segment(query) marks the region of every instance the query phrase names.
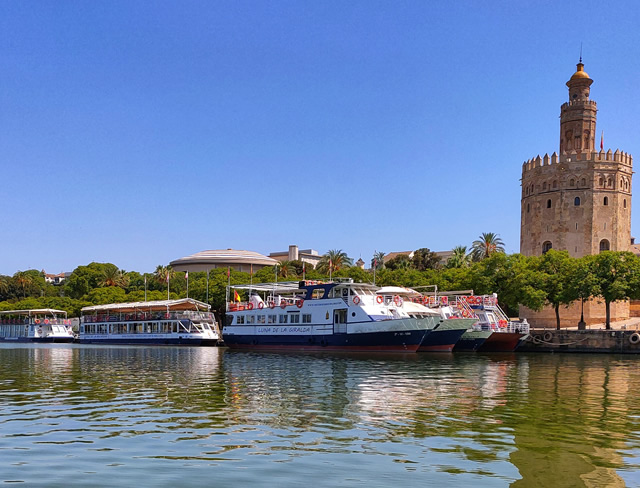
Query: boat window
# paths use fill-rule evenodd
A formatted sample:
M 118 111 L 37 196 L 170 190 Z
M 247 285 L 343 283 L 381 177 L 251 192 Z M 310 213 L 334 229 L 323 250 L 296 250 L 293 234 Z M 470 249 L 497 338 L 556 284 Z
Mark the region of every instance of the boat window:
M 244 315 L 238 315 L 236 321 L 237 324 L 244 324 L 245 319 Z
M 257 323 L 260 324 L 265 324 L 265 315 L 258 315 L 257 318 Z
M 294 313 L 290 315 L 290 322 L 293 323 L 299 323 L 300 321 L 300 314 L 298 313 Z
M 246 319 L 246 323 L 249 324 L 254 324 L 255 322 L 255 315 L 247 315 Z
M 279 317 L 279 323 L 287 323 L 288 321 L 288 315 L 284 314 L 280 314 Z
M 311 323 L 311 314 L 303 314 L 302 317 L 302 323 Z
M 271 315 L 268 315 L 268 323 L 271 324 L 275 324 L 276 322 L 277 315 L 273 314 L 269 314 Z

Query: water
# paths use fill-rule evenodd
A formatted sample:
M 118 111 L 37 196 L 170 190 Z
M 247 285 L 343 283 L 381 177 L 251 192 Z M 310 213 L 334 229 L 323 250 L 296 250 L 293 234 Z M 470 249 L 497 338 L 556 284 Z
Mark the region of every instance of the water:
M 640 358 L 604 355 L 509 355 L 449 354 L 396 356 L 261 354 L 212 348 L 1 345 L 0 350 L 0 482 L 32 486 L 209 486 L 348 487 L 427 486 L 600 487 L 640 486 Z

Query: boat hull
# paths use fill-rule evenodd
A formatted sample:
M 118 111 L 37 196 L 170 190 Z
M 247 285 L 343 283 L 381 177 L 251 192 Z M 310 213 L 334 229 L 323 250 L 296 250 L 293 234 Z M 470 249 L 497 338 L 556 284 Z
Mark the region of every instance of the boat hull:
M 462 336 L 475 321 L 472 319 L 448 319 L 440 323 L 433 332 L 426 337 L 418 350 L 420 352 L 452 352 L 455 346 Z
M 76 343 L 85 344 L 125 345 L 165 345 L 172 346 L 177 345 L 200 346 L 216 346 L 218 341 L 214 339 L 192 338 L 160 338 L 115 338 L 111 337 L 105 338 L 80 338 L 76 339 Z
M 513 352 L 517 347 L 522 339 L 526 337 L 527 334 L 511 332 L 493 332 L 476 351 L 479 352 Z
M 454 352 L 474 352 L 478 350 L 484 343 L 494 332 L 489 331 L 485 331 L 469 330 L 464 333 L 460 339 L 456 344 L 454 348 Z
M 344 333 L 321 335 L 312 334 L 304 335 L 279 335 L 275 336 L 250 334 L 244 335 L 225 335 L 223 330 L 224 345 L 232 349 L 278 350 L 330 351 L 369 352 L 416 352 L 422 341 L 432 330 L 422 330 L 404 331 L 400 332 L 396 331 L 355 334 Z
M 28 337 L 0 337 L 0 342 L 19 343 L 69 343 L 74 341 L 74 337 L 70 336 L 58 337 Z

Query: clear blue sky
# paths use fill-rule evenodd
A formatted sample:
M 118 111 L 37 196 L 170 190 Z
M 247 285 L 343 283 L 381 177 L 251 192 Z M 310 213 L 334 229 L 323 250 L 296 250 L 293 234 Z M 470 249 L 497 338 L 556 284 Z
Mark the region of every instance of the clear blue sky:
M 582 41 L 585 69 L 594 80 L 591 97 L 598 102 L 598 137 L 604 129 L 605 146 L 639 155 L 640 8 L 636 2 L 478 1 L 132 1 L 4 1 L 0 6 L 0 163 L 2 234 L 0 241 L 0 274 L 33 268 L 59 273 L 93 261 L 112 262 L 125 270 L 152 271 L 156 265 L 205 249 L 232 248 L 265 252 L 285 250 L 290 243 L 320 251 L 339 249 L 368 263 L 373 253 L 429 248 L 438 251 L 469 244 L 483 232 L 496 232 L 504 239 L 508 253 L 519 251 L 521 165 L 527 158 L 559 150 L 559 106 L 568 99 L 565 83 L 574 72 Z M 640 236 L 640 215 L 633 213 L 632 234 Z

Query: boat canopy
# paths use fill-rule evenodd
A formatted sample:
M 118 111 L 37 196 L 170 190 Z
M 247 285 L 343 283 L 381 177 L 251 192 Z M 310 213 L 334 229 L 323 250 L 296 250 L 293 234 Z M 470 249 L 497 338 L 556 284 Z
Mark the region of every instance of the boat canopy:
M 36 315 L 43 315 L 47 314 L 54 315 L 62 314 L 66 316 L 67 312 L 62 310 L 54 309 L 50 309 L 40 309 L 18 310 L 14 310 L 0 311 L 0 315 L 23 315 L 27 316 Z
M 386 286 L 378 289 L 376 293 L 380 295 L 390 295 L 411 296 L 420 296 L 420 293 L 412 289 L 404 287 L 394 286 Z
M 173 300 L 162 300 L 142 302 L 136 302 L 109 304 L 90 306 L 82 308 L 81 311 L 85 313 L 111 311 L 123 312 L 152 311 L 166 311 L 205 310 L 210 310 L 211 306 L 203 302 L 188 298 Z

